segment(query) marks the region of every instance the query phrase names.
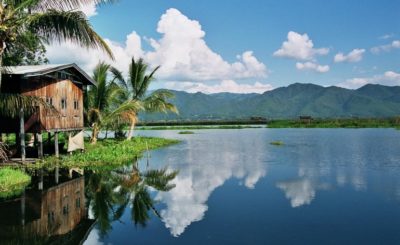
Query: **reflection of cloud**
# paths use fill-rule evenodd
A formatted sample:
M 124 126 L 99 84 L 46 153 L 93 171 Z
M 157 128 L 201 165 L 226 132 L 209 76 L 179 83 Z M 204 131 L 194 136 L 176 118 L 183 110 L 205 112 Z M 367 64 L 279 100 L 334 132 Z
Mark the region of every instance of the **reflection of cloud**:
M 92 229 L 87 238 L 84 242 L 83 244 L 89 245 L 93 244 L 100 245 L 105 243 L 101 242 L 101 237 L 100 239 L 99 231 L 96 229 Z
M 314 199 L 315 195 L 315 189 L 316 189 L 314 184 L 311 180 L 307 179 L 301 179 L 297 180 L 293 180 L 291 181 L 279 182 L 277 185 L 278 188 L 282 189 L 285 193 L 286 198 L 290 199 L 292 208 L 297 207 L 307 204 L 310 204 L 313 199 Z
M 160 212 L 166 227 L 170 229 L 172 235 L 179 236 L 193 222 L 201 220 L 208 208 L 207 201 L 212 192 L 217 188 L 223 185 L 228 179 L 235 178 L 242 180 L 245 186 L 250 189 L 255 187 L 256 183 L 266 174 L 266 165 L 260 160 L 265 158 L 265 154 L 264 142 L 259 142 L 255 145 L 254 142 L 245 142 L 241 145 L 234 141 L 229 139 L 219 142 L 206 139 L 200 136 L 196 139 L 186 141 L 187 146 L 182 151 L 174 152 L 170 150 L 170 156 L 166 156 L 162 161 L 173 169 L 180 169 L 179 175 L 172 182 L 177 186 L 169 192 L 161 192 L 157 194 L 156 199 L 166 204 L 168 207 Z M 185 162 L 191 164 L 179 164 L 175 161 L 175 157 L 181 160 L 185 158 Z M 184 156 L 177 156 L 177 154 L 184 154 Z

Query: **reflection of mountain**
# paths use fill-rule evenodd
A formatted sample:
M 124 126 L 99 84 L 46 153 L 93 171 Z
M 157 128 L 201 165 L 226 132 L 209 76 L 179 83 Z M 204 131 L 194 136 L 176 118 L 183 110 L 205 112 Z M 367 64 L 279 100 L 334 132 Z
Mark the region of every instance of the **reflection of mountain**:
M 228 180 L 232 178 L 238 178 L 247 188 L 252 189 L 261 178 L 266 175 L 266 164 L 262 161 L 266 160 L 265 141 L 256 135 L 252 138 L 244 138 L 239 145 L 237 135 L 228 134 L 223 136 L 226 139 L 219 141 L 208 139 L 206 135 L 196 135 L 196 139 L 186 141 L 185 145 L 180 147 L 178 152 L 173 151 L 173 148 L 169 150 L 164 159 L 159 160 L 172 168 L 180 170 L 179 174 L 173 182 L 177 186 L 168 193 L 159 193 L 156 198 L 167 205 L 167 208 L 161 211 L 161 215 L 165 224 L 170 230 L 172 235 L 179 236 L 193 222 L 202 220 L 204 215 L 208 208 L 207 201 L 212 192 L 217 188 L 221 186 Z
M 86 219 L 87 215 L 85 205 L 85 198 L 84 191 L 85 185 L 83 176 L 77 176 L 73 177 L 61 176 L 55 179 L 54 176 L 44 176 L 42 171 L 37 176 L 33 178 L 32 184 L 33 188 L 26 190 L 21 197 L 0 203 L 0 240 L 5 243 L 9 242 L 11 244 L 19 243 L 33 239 L 39 244 L 46 243 L 58 243 L 62 242 L 75 243 L 79 243 L 93 222 Z M 32 240 L 29 244 L 35 243 Z

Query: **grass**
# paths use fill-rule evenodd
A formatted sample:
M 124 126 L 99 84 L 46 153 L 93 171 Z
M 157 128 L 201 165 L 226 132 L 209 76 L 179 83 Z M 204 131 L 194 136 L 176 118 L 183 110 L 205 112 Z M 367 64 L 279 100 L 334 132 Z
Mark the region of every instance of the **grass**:
M 40 167 L 52 168 L 55 166 L 70 168 L 72 167 L 76 168 L 95 169 L 101 168 L 102 169 L 112 169 L 116 167 L 130 163 L 141 156 L 145 151 L 178 143 L 180 141 L 176 140 L 150 137 L 135 137 L 129 141 L 125 140 L 111 139 L 99 140 L 95 146 L 85 142 L 85 152 L 81 153 L 75 153 L 72 155 L 62 155 L 59 160 L 54 156 L 48 157 L 43 160 L 38 161 L 37 163 L 31 166 L 31 168 L 42 168 Z
M 210 126 L 195 125 L 191 126 L 143 126 L 136 128 L 139 130 L 193 130 L 212 129 L 237 129 L 256 128 L 262 128 L 263 126 L 243 125 L 226 125 Z
M 8 198 L 14 196 L 19 195 L 30 182 L 31 181 L 31 177 L 24 172 L 20 170 L 7 167 L 0 169 L 0 198 Z
M 267 126 L 269 128 L 398 128 L 399 126 L 400 120 L 395 118 L 387 118 L 377 119 L 371 118 L 355 119 L 313 119 L 310 123 L 304 122 L 299 121 L 301 120 L 274 120 L 269 122 Z
M 194 132 L 192 131 L 180 131 L 179 134 L 194 134 Z
M 272 145 L 278 146 L 282 146 L 285 144 L 281 141 L 273 141 L 269 143 Z

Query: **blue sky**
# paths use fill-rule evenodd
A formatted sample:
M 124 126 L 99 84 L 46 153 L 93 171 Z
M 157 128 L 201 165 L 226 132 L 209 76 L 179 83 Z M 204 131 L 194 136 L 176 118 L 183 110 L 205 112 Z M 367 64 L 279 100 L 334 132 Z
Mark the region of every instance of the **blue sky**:
M 400 1 L 391 0 L 373 1 L 369 0 L 359 1 L 337 0 L 333 1 L 303 0 L 284 0 L 278 1 L 256 0 L 204 0 L 200 1 L 188 0 L 149 0 L 145 1 L 121 0 L 114 4 L 99 6 L 88 6 L 84 8 L 97 32 L 109 42 L 116 55 L 117 60 L 111 63 L 122 70 L 126 70 L 131 55 L 144 57 L 151 66 L 162 65 L 158 78 L 153 88 L 165 87 L 193 92 L 200 91 L 209 93 L 226 91 L 231 92 L 260 92 L 297 82 L 319 84 L 325 86 L 333 85 L 351 88 L 357 88 L 367 83 L 379 83 L 389 85 L 400 85 Z M 81 49 L 70 44 L 49 46 L 49 58 L 52 63 L 71 61 L 79 63 L 89 71 L 99 59 L 107 59 L 104 55 L 92 50 L 85 54 Z M 66 60 L 55 52 L 63 48 L 72 55 Z

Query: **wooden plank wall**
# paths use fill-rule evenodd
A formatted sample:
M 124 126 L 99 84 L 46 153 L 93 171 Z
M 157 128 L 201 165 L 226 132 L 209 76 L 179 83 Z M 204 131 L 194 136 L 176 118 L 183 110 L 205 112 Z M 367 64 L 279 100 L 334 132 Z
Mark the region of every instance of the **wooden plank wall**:
M 41 107 L 40 111 L 40 116 L 41 130 L 53 131 L 72 129 L 80 129 L 84 127 L 83 114 L 83 93 L 82 86 L 79 86 L 69 80 L 51 80 L 38 77 L 25 80 L 21 83 L 21 93 L 25 95 L 31 95 L 40 97 L 44 99 L 48 98 L 52 98 L 52 103 L 59 113 L 59 115 L 45 110 Z M 62 99 L 66 99 L 66 108 L 62 110 Z M 74 101 L 77 101 L 78 105 L 78 109 L 74 109 Z

